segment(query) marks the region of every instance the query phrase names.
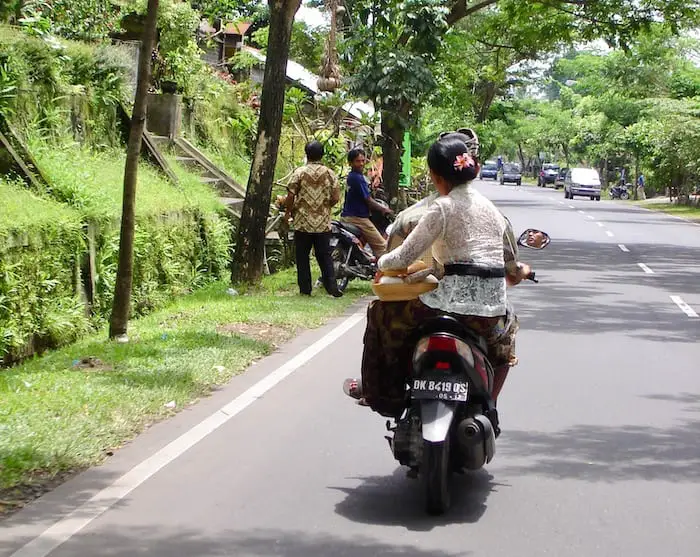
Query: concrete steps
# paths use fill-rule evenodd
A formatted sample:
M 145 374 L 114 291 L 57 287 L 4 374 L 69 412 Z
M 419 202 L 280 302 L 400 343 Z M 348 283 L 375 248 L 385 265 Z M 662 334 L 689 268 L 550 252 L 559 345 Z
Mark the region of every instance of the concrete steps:
M 224 171 L 187 140 L 183 138 L 172 139 L 166 136 L 151 135 L 151 139 L 159 149 L 168 149 L 175 153 L 175 160 L 200 176 L 200 181 L 216 190 L 229 215 L 236 220 L 240 219 L 243 204 L 245 197 L 245 188 Z M 266 238 L 270 241 L 279 240 L 279 236 L 275 231 L 280 221 L 279 216 L 270 216 L 266 228 Z

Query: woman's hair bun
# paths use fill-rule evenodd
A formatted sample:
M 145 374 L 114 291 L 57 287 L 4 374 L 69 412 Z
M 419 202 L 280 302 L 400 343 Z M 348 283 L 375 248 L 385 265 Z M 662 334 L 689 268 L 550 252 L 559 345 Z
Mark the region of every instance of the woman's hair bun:
M 478 171 L 478 160 L 470 152 L 469 148 L 459 134 L 450 134 L 433 143 L 429 149 L 427 157 L 428 166 L 435 173 L 454 185 L 464 184 L 476 178 Z

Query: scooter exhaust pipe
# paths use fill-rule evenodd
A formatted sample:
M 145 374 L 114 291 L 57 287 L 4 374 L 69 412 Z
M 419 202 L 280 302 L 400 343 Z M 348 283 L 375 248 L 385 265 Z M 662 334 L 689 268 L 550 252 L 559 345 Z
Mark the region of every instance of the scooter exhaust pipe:
M 487 463 L 490 462 L 495 454 L 495 434 L 490 420 L 484 416 L 479 414 L 461 421 L 457 427 L 457 438 L 464 455 L 464 465 L 467 469 L 474 470 L 481 468 Z
M 473 418 L 468 418 L 461 421 L 458 425 L 457 432 L 460 443 L 465 449 L 472 447 L 477 444 L 483 443 L 484 439 L 484 432 L 477 421 Z

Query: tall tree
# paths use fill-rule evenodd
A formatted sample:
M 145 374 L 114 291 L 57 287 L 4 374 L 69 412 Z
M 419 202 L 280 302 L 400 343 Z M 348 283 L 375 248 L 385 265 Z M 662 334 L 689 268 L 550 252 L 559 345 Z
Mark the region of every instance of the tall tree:
M 159 0 L 148 0 L 147 11 L 139 61 L 137 86 L 128 142 L 124 178 L 122 211 L 118 265 L 113 304 L 109 330 L 109 338 L 120 337 L 126 339 L 133 277 L 133 251 L 135 227 L 135 208 L 138 165 L 146 116 L 147 95 L 151 74 L 151 56 L 155 43 L 158 6 Z
M 236 248 L 232 263 L 232 281 L 254 284 L 262 278 L 264 263 L 264 248 L 266 223 L 268 218 L 275 170 L 279 148 L 282 125 L 286 82 L 286 70 L 289 54 L 291 35 L 294 17 L 300 6 L 301 0 L 268 0 L 270 16 L 269 34 L 257 135 L 248 183 L 240 221 L 237 231 Z

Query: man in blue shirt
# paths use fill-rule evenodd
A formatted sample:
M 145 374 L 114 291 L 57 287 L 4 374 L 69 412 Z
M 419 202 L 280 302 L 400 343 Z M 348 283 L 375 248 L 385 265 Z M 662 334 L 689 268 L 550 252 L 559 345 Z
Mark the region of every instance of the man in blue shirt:
M 347 186 L 344 206 L 341 215 L 342 220 L 358 227 L 362 231 L 364 238 L 370 245 L 374 254 L 378 258 L 386 252 L 386 241 L 374 225 L 370 219 L 370 210 L 391 214 L 391 210 L 379 204 L 371 197 L 369 188 L 363 173 L 366 162 L 366 155 L 363 149 L 355 148 L 348 153 L 348 161 L 351 167 L 351 171 L 347 177 Z

